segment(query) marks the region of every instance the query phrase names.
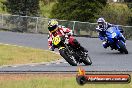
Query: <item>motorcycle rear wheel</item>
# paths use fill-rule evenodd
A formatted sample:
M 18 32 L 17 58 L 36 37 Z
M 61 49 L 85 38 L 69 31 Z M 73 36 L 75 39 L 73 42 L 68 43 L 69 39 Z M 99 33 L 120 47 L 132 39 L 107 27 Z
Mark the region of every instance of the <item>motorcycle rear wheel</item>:
M 89 55 L 88 54 L 86 58 L 83 58 L 83 63 L 86 65 L 91 65 L 92 63 L 91 59 Z

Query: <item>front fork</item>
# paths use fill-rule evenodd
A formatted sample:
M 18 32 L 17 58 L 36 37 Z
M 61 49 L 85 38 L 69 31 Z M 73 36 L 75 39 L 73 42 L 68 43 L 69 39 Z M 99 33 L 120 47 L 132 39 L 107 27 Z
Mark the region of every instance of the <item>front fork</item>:
M 118 40 L 117 42 L 122 41 L 120 42 L 126 46 L 125 42 L 122 40 Z M 116 44 L 118 48 L 119 50 L 120 48 L 120 47 L 116 42 Z

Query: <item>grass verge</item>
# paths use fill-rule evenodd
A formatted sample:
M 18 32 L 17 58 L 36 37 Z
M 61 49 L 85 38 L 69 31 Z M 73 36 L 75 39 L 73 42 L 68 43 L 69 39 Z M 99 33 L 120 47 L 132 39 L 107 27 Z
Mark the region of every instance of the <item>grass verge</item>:
M 41 74 L 16 74 L 18 75 L 14 74 L 2 74 L 4 75 L 0 75 L 0 88 L 132 88 L 132 83 L 126 84 L 86 84 L 83 86 L 78 85 L 76 81 L 75 75 L 69 75 L 53 74 L 49 75 Z
M 35 63 L 44 62 L 54 61 L 59 59 L 62 57 L 59 55 L 54 53 L 47 50 L 35 49 L 34 48 L 22 47 L 17 46 L 9 45 L 0 44 L 0 65 L 19 64 Z

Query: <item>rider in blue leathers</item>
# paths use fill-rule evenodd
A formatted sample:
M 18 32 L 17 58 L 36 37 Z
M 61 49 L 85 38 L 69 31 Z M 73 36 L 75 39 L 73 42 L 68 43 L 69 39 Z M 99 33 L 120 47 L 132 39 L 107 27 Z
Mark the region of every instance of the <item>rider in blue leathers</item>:
M 99 18 L 97 21 L 98 25 L 96 29 L 99 33 L 99 37 L 101 41 L 102 39 L 102 44 L 104 48 L 106 48 L 110 45 L 109 44 L 106 39 L 106 30 L 110 27 L 114 27 L 116 25 L 112 24 L 111 24 L 105 21 L 104 18 Z M 121 38 L 122 36 L 124 43 L 125 41 L 125 39 L 123 35 L 121 33 Z M 124 32 L 122 31 L 124 30 L 120 29 L 121 32 Z

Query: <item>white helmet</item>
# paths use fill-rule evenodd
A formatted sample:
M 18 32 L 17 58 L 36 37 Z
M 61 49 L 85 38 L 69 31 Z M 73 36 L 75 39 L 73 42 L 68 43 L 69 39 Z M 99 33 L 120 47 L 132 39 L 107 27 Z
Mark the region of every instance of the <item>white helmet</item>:
M 105 18 L 99 18 L 97 21 L 98 24 L 100 28 L 104 28 L 105 22 L 107 22 L 103 19 Z M 102 30 L 103 32 L 103 29 Z
M 99 18 L 97 21 L 97 23 L 105 23 L 105 22 L 104 18 Z

